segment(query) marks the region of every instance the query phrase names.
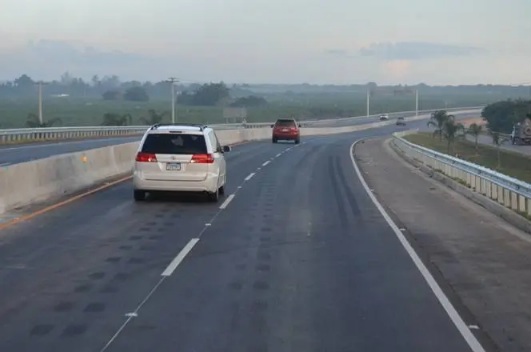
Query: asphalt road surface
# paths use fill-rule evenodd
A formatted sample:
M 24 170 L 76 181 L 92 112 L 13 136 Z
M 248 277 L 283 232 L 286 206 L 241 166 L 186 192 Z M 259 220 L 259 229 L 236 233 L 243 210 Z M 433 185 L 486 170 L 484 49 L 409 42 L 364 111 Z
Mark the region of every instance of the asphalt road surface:
M 305 138 L 300 145 L 262 142 L 237 146 L 228 155 L 228 182 L 225 197 L 217 204 L 206 202 L 200 197 L 161 197 L 140 203 L 133 202 L 131 183 L 127 182 L 87 197 L 0 232 L 0 351 L 78 352 L 123 351 L 237 352 L 286 351 L 447 351 L 458 352 L 471 350 L 396 236 L 370 199 L 355 173 L 349 153 L 352 142 L 362 136 L 388 134 L 397 127 L 391 126 L 382 129 L 333 136 Z
M 62 154 L 75 152 L 118 144 L 131 142 L 140 140 L 141 136 L 133 137 L 120 137 L 71 141 L 53 142 L 20 145 L 0 146 L 0 167 L 23 162 L 39 159 Z M 329 122 L 325 121 L 315 127 L 335 127 L 364 124 L 375 122 L 379 121 L 378 117 L 372 117 L 370 118 L 363 117 L 333 121 Z M 399 115 L 404 116 L 403 114 L 390 114 L 391 120 L 395 118 Z M 463 114 L 457 116 L 461 117 L 478 115 L 476 114 Z M 425 122 L 422 126 L 426 126 Z
M 505 141 L 499 146 L 503 149 L 531 156 L 531 145 L 514 145 L 509 141 Z M 492 141 L 492 137 L 487 135 L 480 135 L 478 139 L 478 143 L 479 143 L 493 147 L 495 147 Z M 473 136 L 467 136 L 467 139 L 473 142 L 476 140 Z

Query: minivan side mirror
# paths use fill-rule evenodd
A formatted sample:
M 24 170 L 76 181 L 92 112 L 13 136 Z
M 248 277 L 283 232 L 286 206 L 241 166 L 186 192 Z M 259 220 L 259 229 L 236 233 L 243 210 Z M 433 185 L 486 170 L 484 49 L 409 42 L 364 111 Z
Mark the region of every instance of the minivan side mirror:
M 301 128 L 302 126 L 302 124 L 299 124 L 298 127 Z
M 222 150 L 224 153 L 226 152 L 230 152 L 231 151 L 231 147 L 229 146 L 224 146 L 223 145 Z
M 271 128 L 275 127 L 274 126 L 274 124 L 271 124 Z

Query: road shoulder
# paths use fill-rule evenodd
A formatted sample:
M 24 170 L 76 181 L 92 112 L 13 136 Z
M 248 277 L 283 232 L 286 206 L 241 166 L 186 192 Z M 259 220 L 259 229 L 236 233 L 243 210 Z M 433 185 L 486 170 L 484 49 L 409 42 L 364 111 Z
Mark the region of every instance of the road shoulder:
M 531 299 L 531 280 L 527 271 L 531 264 L 531 237 L 511 226 L 482 208 L 430 178 L 401 159 L 388 145 L 383 138 L 366 141 L 356 147 L 356 159 L 376 197 L 385 205 L 412 242 L 437 276 L 445 281 L 445 286 L 451 291 L 451 296 L 459 302 L 478 323 L 479 329 L 487 334 L 498 349 L 505 351 L 531 350 L 531 307 L 528 303 Z

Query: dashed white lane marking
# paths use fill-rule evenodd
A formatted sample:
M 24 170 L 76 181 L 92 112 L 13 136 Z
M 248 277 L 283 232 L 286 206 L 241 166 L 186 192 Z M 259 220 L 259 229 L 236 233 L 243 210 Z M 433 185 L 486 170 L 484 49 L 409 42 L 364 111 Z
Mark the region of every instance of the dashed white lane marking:
M 101 352 L 105 352 L 121 333 L 133 318 L 137 317 L 139 311 L 142 307 L 149 299 L 164 281 L 167 277 L 162 277 L 158 282 L 152 289 L 144 299 L 136 308 L 133 312 L 127 313 L 127 318 L 121 326 L 100 351 Z
M 26 265 L 22 264 L 14 264 L 16 265 L 11 265 L 0 267 L 0 269 L 13 270 L 23 270 L 27 268 Z
M 252 173 L 248 175 L 244 180 L 245 181 L 249 181 L 255 174 L 256 173 Z
M 225 201 L 220 205 L 219 209 L 225 209 L 229 204 L 235 196 L 235 194 L 230 194 L 232 195 L 229 195 Z
M 199 241 L 199 238 L 192 238 L 186 245 L 178 254 L 174 259 L 163 272 L 161 275 L 164 276 L 171 276 L 172 274 L 181 263 L 188 254 Z
M 282 154 L 283 153 L 279 153 L 274 157 L 280 157 Z
M 135 310 L 126 314 L 127 319 L 124 322 L 100 351 L 101 352 L 105 352 L 122 332 L 132 319 L 138 317 L 138 312 L 142 307 L 157 290 L 162 283 L 171 275 L 199 241 L 202 236 L 212 224 L 221 212 L 228 206 L 230 202 L 235 196 L 237 191 L 234 194 L 230 195 L 220 207 L 218 211 L 204 226 L 197 236 L 191 239 L 187 244 L 178 254 L 168 266 L 161 275 L 161 278 Z M 242 185 L 247 181 L 245 179 L 237 188 L 237 190 L 242 189 Z M 261 165 L 266 166 L 272 161 L 268 160 Z M 257 170 L 261 170 L 260 166 Z M 251 174 L 254 176 L 255 173 Z
M 356 162 L 353 153 L 354 146 L 360 141 L 355 141 L 350 147 L 348 151 L 355 171 L 363 187 L 381 214 L 393 231 L 406 251 L 436 297 L 446 312 L 473 352 L 485 352 L 485 350 L 476 338 L 443 291 L 406 238 L 375 196 L 369 187 L 362 174 Z

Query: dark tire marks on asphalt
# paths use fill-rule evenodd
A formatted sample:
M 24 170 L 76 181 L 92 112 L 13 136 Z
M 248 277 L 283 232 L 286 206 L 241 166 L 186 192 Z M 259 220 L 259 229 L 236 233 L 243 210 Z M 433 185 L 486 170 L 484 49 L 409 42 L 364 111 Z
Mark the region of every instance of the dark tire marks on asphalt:
M 160 272 L 184 245 L 190 235 L 197 232 L 218 209 L 219 204 L 211 204 L 193 197 L 193 199 L 158 197 L 143 204 L 136 204 L 132 201 L 130 184 L 122 184 L 27 222 L 4 231 L 12 234 L 0 249 L 0 268 L 3 261 L 30 262 L 37 270 L 24 270 L 15 276 L 5 269 L 0 270 L 0 280 L 8 284 L 7 278 L 15 283 L 12 290 L 0 292 L 1 303 L 0 308 L 0 350 L 80 351 L 97 350 L 120 323 L 125 313 L 138 302 L 138 297 L 143 297 L 151 280 L 160 278 Z M 286 147 L 258 143 L 236 148 L 236 155 L 227 159 L 231 169 L 227 191 L 233 190 L 247 175 Z M 31 280 L 31 275 L 36 275 L 40 281 Z

